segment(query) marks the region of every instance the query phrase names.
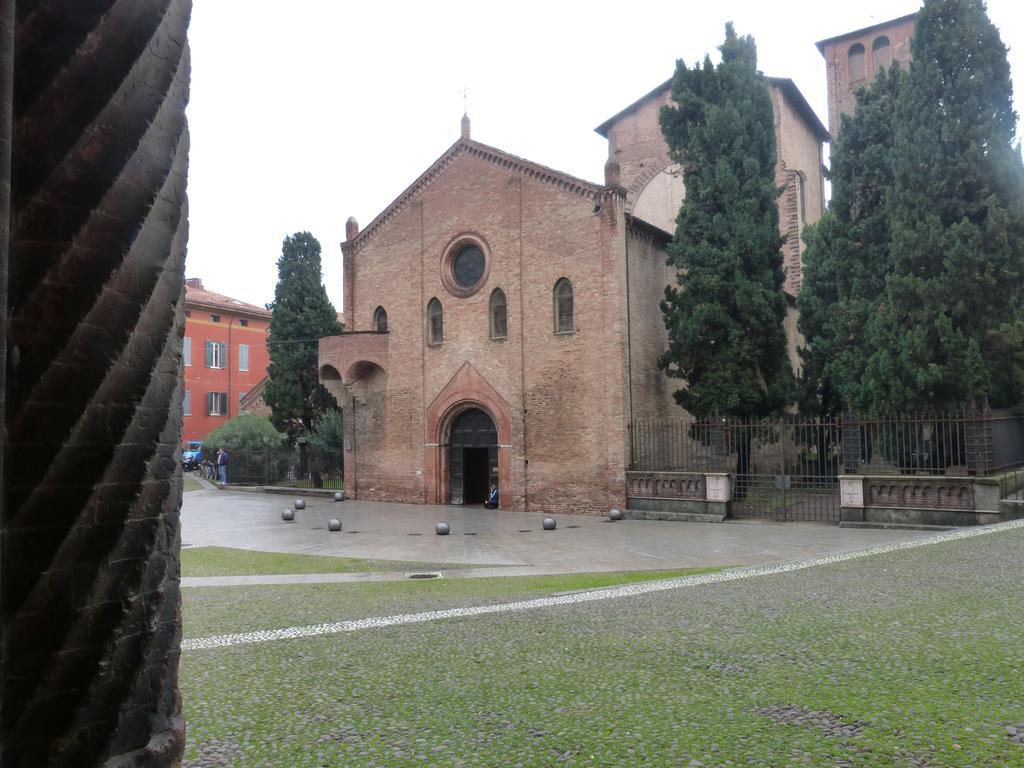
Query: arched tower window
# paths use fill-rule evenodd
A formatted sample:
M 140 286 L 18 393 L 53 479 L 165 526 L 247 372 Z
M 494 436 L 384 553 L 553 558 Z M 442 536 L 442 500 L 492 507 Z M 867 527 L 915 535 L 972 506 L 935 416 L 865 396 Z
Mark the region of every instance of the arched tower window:
M 890 40 L 882 35 L 873 42 L 873 55 L 874 67 L 876 74 L 880 69 L 888 67 L 891 63 L 892 57 Z
M 802 171 L 795 171 L 795 179 L 797 187 L 797 201 L 800 227 L 807 225 L 806 197 L 806 177 Z
M 436 297 L 431 299 L 427 306 L 428 343 L 432 345 L 437 345 L 443 343 L 443 309 L 439 300 Z
M 850 83 L 866 79 L 865 50 L 863 44 L 857 43 L 850 47 L 848 53 L 848 70 Z
M 388 332 L 388 318 L 386 310 L 382 306 L 378 306 L 374 312 L 373 321 L 373 327 L 376 332 Z
M 553 293 L 554 307 L 554 333 L 571 333 L 574 329 L 574 316 L 573 293 L 572 285 L 568 279 L 562 278 L 556 282 Z
M 491 295 L 489 305 L 489 324 L 490 338 L 495 339 L 507 338 L 507 302 L 505 294 L 500 288 L 496 288 Z

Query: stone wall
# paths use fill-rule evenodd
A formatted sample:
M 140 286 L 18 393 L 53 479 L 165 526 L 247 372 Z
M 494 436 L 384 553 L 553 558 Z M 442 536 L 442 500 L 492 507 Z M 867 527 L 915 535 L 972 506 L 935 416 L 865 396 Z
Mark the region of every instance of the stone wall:
M 780 230 L 787 239 L 783 246 L 784 267 L 786 271 L 785 290 L 793 297 L 799 293 L 802 283 L 802 258 L 805 247 L 802 234 L 804 227 L 820 220 L 824 210 L 823 156 L 821 135 L 810 125 L 800 112 L 789 87 L 773 86 L 770 90 L 773 106 L 778 157 L 776 168 L 776 181 L 784 190 L 779 199 L 779 218 Z
M 0 2 L 0 138 L 0 156 L 6 158 L 7 135 L 13 135 L 13 166 L 0 163 L 0 196 L 11 179 L 11 230 L 4 229 L 8 360 L 6 385 L 0 610 L 3 669 L 0 762 L 7 768 L 176 765 L 185 741 L 177 676 L 180 637 L 179 550 L 182 293 L 187 220 L 185 189 L 188 143 L 184 112 L 188 94 L 187 0 L 136 0 L 130 3 L 59 0 L 20 4 Z
M 631 410 L 635 417 L 670 420 L 685 417 L 685 412 L 675 401 L 673 394 L 682 384 L 681 380 L 670 379 L 658 367 L 658 358 L 667 349 L 668 338 L 660 305 L 666 286 L 676 284 L 676 270 L 666 264 L 666 236 L 637 222 L 628 229 L 626 246 L 629 278 L 629 327 Z
M 485 407 L 498 427 L 502 507 L 551 511 L 595 511 L 623 503 L 625 448 L 623 218 L 616 196 L 593 184 L 579 183 L 467 140 L 456 146 L 362 233 L 345 244 L 346 321 L 349 331 L 369 330 L 375 308 L 383 305 L 389 320 L 385 397 L 365 407 L 350 439 L 360 452 L 359 497 L 446 504 L 445 432 L 459 408 L 473 402 Z M 487 253 L 487 276 L 480 288 L 468 296 L 453 296 L 443 280 L 443 257 L 456 240 L 471 235 Z M 552 290 L 563 276 L 573 284 L 575 328 L 571 333 L 555 334 Z M 505 292 L 509 333 L 502 339 L 489 338 L 489 300 L 496 287 Z M 440 345 L 427 343 L 426 307 L 435 297 L 443 306 L 444 338 Z

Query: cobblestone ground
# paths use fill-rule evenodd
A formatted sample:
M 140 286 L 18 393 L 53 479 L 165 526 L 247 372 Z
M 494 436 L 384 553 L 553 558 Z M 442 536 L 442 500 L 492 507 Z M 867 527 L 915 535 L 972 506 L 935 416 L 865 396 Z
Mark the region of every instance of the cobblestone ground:
M 180 675 L 189 730 L 185 766 L 621 766 L 1024 766 L 1024 622 L 1021 593 L 1024 576 L 1024 532 L 1020 529 L 787 573 L 621 599 L 295 640 L 185 652 Z M 322 621 L 405 610 L 498 600 L 494 593 L 474 595 L 472 582 L 453 582 L 418 593 L 412 584 L 277 587 L 239 603 L 234 630 L 281 626 L 307 597 Z M 236 591 L 186 590 L 187 633 L 212 629 L 203 611 L 219 612 Z

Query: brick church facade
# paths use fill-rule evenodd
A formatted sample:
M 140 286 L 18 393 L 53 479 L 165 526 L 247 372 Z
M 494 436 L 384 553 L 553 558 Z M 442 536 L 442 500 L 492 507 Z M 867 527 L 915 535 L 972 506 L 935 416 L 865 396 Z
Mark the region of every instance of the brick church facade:
M 658 302 L 675 272 L 666 265 L 666 248 L 683 193 L 681 172 L 671 160 L 657 121 L 661 106 L 670 102 L 670 82 L 665 82 L 596 128 L 610 143 L 604 184 L 579 179 L 472 140 L 465 117 L 460 138 L 363 230 L 350 218 L 343 245 L 345 334 L 321 340 L 319 358 L 321 381 L 335 394 L 346 415 L 346 488 L 355 498 L 437 504 L 480 504 L 490 483 L 499 485 L 501 509 L 559 512 L 599 512 L 624 505 L 631 419 L 635 416 L 679 417 L 671 392 L 679 385 L 659 372 L 655 361 L 667 343 Z M 794 296 L 800 285 L 800 227 L 819 218 L 823 209 L 822 144 L 829 134 L 789 79 L 770 78 L 778 148 L 777 180 L 787 188 L 780 200 L 780 228 L 789 235 L 786 248 L 787 290 Z M 789 321 L 795 362 L 795 311 Z

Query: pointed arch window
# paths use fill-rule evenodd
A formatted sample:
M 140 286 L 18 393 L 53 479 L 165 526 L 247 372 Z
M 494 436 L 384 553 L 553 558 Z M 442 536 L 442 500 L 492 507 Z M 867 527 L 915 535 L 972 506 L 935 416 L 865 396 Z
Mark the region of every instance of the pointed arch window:
M 427 321 L 428 343 L 432 345 L 440 345 L 443 341 L 443 309 L 440 301 L 436 297 L 431 299 L 427 306 Z
M 874 41 L 873 46 L 873 59 L 875 72 L 876 72 L 891 65 L 892 57 L 890 39 L 885 36 L 881 36 Z
M 386 310 L 382 306 L 378 306 L 374 312 L 373 321 L 373 327 L 376 332 L 384 333 L 388 331 L 388 318 Z
M 505 294 L 500 288 L 496 288 L 491 295 L 489 305 L 489 317 L 490 339 L 503 339 L 507 337 L 507 302 Z
M 570 333 L 574 331 L 574 312 L 573 289 L 571 282 L 565 278 L 561 278 L 556 282 L 553 293 L 554 313 L 554 333 Z
M 863 44 L 857 43 L 850 47 L 848 53 L 848 74 L 850 83 L 866 79 L 865 56 L 865 50 Z

